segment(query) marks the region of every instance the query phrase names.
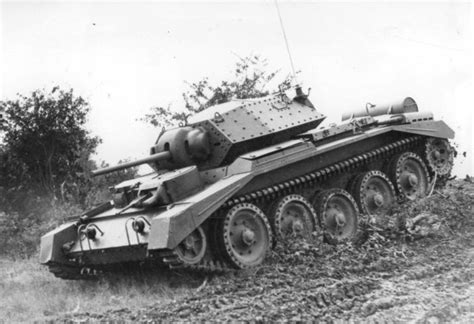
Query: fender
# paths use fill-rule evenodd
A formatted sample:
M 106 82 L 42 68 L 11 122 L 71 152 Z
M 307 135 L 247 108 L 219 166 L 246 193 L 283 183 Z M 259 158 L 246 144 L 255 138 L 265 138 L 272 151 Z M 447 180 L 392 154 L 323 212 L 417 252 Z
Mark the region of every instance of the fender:
M 170 206 L 167 211 L 157 216 L 152 220 L 148 244 L 148 250 L 167 249 L 173 249 L 208 218 L 231 197 L 249 182 L 254 176 L 251 172 L 232 175 L 211 185 L 202 191 L 188 198 Z
M 421 121 L 423 122 L 409 123 L 411 124 L 395 125 L 391 128 L 396 131 L 415 134 L 432 137 L 454 139 L 454 131 L 443 121 Z

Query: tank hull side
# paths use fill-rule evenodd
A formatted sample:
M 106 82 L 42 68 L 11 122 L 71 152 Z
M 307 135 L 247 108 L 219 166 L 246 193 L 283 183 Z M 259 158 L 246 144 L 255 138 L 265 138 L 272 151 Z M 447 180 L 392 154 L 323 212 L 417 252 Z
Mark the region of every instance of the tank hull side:
M 250 192 L 271 186 L 305 174 L 317 170 L 322 169 L 342 160 L 348 159 L 356 155 L 376 149 L 381 146 L 386 145 L 408 137 L 411 135 L 397 132 L 388 132 L 371 137 L 362 139 L 355 144 L 348 146 L 345 145 L 325 152 L 319 153 L 313 156 L 298 161 L 298 162 L 287 164 L 260 174 L 255 176 L 250 183 L 237 193 L 237 196 L 244 195 Z
M 372 128 L 358 134 L 349 133 L 336 141 L 331 141 L 327 138 L 323 140 L 313 141 L 314 147 L 309 146 L 297 153 L 288 153 L 291 149 L 282 150 L 274 149 L 274 154 L 278 154 L 278 159 L 274 159 L 269 149 L 261 150 L 261 156 L 256 152 L 245 155 L 245 158 L 251 160 L 255 163 L 254 176 L 253 180 L 236 195 L 238 196 L 288 180 L 309 172 L 329 166 L 343 160 L 364 152 L 374 150 L 382 146 L 408 137 L 414 134 L 426 137 L 454 138 L 454 131 L 442 121 L 421 121 L 408 124 Z M 231 171 L 237 169 L 238 162 L 230 166 Z

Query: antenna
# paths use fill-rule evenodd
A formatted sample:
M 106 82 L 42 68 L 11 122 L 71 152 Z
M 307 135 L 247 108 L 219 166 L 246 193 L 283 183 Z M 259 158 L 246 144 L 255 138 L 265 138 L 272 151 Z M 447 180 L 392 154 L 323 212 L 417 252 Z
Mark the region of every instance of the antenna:
M 275 5 L 278 13 L 280 24 L 282 31 L 283 36 L 285 41 L 286 47 L 290 62 L 293 74 L 294 79 L 297 85 L 298 85 L 298 81 L 297 79 L 295 70 L 291 54 L 284 26 L 281 15 L 279 7 L 278 2 L 279 1 L 275 0 Z

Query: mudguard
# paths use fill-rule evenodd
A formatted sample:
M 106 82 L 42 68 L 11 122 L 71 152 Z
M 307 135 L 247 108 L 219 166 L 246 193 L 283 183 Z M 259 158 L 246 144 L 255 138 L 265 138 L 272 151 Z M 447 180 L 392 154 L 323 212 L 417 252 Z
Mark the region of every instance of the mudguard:
M 152 219 L 148 245 L 148 250 L 169 249 L 173 249 L 190 234 L 231 197 L 249 182 L 254 176 L 250 173 L 240 173 L 228 177 L 211 185 L 202 191 L 184 200 L 169 206 L 168 210 Z
M 40 259 L 40 263 L 45 264 L 51 262 L 56 262 L 65 264 L 69 263 L 65 255 L 62 250 L 64 244 L 75 240 L 77 235 L 77 227 L 74 222 L 70 222 L 62 225 L 50 232 L 41 237 Z
M 415 134 L 432 137 L 453 139 L 455 134 L 453 130 L 443 121 L 423 121 L 421 122 L 399 125 L 392 126 L 393 130 L 402 132 Z

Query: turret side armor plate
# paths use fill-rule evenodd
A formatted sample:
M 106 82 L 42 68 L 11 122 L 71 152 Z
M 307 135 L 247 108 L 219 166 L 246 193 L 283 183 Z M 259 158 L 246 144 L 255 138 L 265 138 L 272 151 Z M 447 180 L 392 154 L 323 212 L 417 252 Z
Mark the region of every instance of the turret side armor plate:
M 263 146 L 267 146 L 285 141 L 298 134 L 307 131 L 316 127 L 324 120 L 325 116 L 312 107 L 304 105 L 295 100 L 277 95 L 259 99 L 234 101 L 211 108 L 191 118 L 191 127 L 201 127 L 208 130 L 212 149 L 212 153 L 209 160 L 199 165 L 201 170 L 218 166 L 223 162 L 230 163 L 241 154 Z

